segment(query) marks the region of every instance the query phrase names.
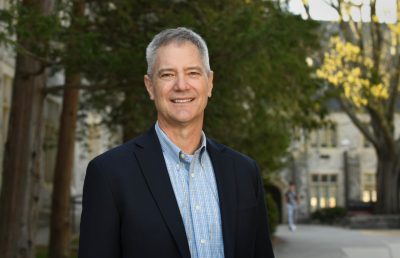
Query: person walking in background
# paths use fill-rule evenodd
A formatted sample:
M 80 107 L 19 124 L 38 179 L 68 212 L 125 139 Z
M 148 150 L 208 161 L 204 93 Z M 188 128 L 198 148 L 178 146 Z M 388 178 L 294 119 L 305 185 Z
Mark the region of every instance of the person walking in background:
M 289 228 L 292 232 L 296 230 L 296 224 L 295 226 L 296 218 L 296 213 L 297 205 L 299 200 L 298 196 L 296 192 L 296 187 L 294 183 L 290 182 L 289 186 L 289 190 L 285 193 L 285 198 L 287 206 L 288 220 L 288 224 Z
M 183 27 L 165 30 L 156 35 L 147 47 L 146 55 L 148 67 L 144 82 L 150 98 L 154 102 L 157 113 L 157 120 L 148 132 L 97 157 L 89 163 L 86 174 L 83 193 L 83 207 L 80 232 L 79 258 L 274 258 L 269 232 L 262 182 L 259 169 L 254 160 L 208 138 L 202 130 L 203 126 L 204 111 L 213 89 L 213 72 L 210 68 L 207 45 L 198 34 L 189 29 Z

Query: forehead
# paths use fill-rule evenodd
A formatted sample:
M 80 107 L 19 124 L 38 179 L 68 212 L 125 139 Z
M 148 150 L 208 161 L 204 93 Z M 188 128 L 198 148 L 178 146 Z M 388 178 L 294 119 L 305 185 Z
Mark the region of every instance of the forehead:
M 185 41 L 181 42 L 172 42 L 162 46 L 156 50 L 156 65 L 171 65 L 176 64 L 197 63 L 202 63 L 202 59 L 201 56 L 200 51 L 197 46 L 189 41 Z

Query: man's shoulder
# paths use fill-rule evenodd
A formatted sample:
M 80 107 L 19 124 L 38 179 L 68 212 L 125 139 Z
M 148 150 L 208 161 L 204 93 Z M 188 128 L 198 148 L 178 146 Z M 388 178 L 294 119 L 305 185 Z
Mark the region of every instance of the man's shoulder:
M 113 162 L 111 163 L 117 164 L 119 164 L 114 162 L 120 162 L 125 160 L 129 160 L 131 159 L 134 152 L 136 146 L 142 139 L 147 134 L 143 134 L 139 136 L 126 142 L 112 148 L 100 154 L 91 160 L 91 163 L 96 163 L 101 164 L 108 163 Z
M 209 144 L 220 151 L 226 155 L 231 156 L 229 157 L 233 159 L 237 162 L 241 162 L 249 164 L 256 164 L 255 160 L 244 154 L 230 147 L 220 143 L 213 139 L 207 138 Z

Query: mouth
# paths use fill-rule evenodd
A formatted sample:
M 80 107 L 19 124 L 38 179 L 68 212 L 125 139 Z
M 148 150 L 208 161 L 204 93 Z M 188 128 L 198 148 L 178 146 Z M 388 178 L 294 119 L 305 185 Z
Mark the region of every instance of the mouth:
M 191 102 L 195 99 L 193 98 L 187 98 L 183 99 L 172 99 L 171 102 L 178 104 L 182 104 Z

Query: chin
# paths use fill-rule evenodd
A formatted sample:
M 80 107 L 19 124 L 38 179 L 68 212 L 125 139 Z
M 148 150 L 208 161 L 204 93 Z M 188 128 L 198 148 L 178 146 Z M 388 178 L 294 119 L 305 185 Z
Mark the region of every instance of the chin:
M 194 119 L 196 117 L 191 114 L 192 113 L 186 112 L 180 112 L 182 113 L 172 115 L 171 118 L 176 121 L 184 122 L 188 122 Z
M 193 119 L 191 118 L 174 118 L 174 120 L 176 123 L 183 124 L 187 124 L 193 121 Z

